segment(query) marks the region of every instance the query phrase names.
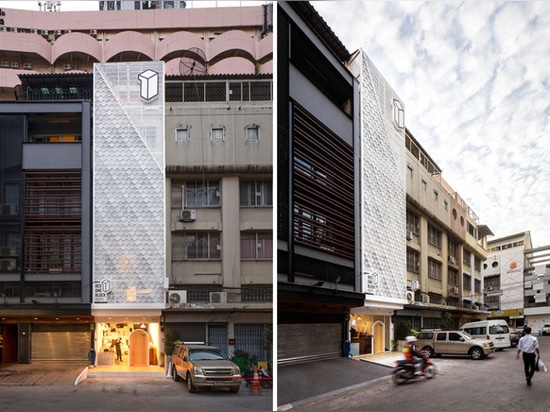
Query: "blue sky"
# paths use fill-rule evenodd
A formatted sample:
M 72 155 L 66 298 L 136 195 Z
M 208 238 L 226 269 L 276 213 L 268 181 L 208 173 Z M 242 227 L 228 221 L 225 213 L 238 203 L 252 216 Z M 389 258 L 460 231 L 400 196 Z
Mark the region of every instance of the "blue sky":
M 497 238 L 530 230 L 534 247 L 550 245 L 550 69 L 550 1 L 524 1 L 512 2 L 484 0 L 480 1 L 363 1 L 316 1 L 312 4 L 348 49 L 353 52 L 360 47 L 364 50 L 405 104 L 407 127 L 443 171 L 443 177 L 473 209 L 482 224 L 487 224 Z

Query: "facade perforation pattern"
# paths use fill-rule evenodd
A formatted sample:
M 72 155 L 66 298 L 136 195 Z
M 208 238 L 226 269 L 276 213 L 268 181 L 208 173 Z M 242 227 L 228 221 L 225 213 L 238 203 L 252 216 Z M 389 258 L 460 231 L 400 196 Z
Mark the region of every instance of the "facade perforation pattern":
M 94 125 L 94 255 L 103 257 L 94 261 L 94 281 L 110 280 L 111 292 L 107 296 L 107 304 L 149 304 L 155 307 L 162 307 L 164 303 L 165 254 L 164 250 L 165 238 L 164 233 L 165 207 L 164 191 L 165 179 L 163 165 L 164 161 L 163 122 L 164 107 L 163 84 L 164 75 L 162 62 L 116 63 L 96 64 L 94 68 L 95 94 L 94 100 L 95 118 L 102 119 Z M 159 74 L 159 97 L 147 103 L 140 99 L 138 75 L 150 68 Z
M 399 299 L 405 299 L 406 283 L 406 261 L 405 226 L 406 220 L 404 166 L 404 130 L 400 133 L 393 125 L 393 121 L 390 98 L 395 95 L 363 52 L 361 66 L 361 156 L 362 200 L 361 204 L 362 228 L 362 274 L 378 274 L 376 288 L 373 292 L 377 296 Z

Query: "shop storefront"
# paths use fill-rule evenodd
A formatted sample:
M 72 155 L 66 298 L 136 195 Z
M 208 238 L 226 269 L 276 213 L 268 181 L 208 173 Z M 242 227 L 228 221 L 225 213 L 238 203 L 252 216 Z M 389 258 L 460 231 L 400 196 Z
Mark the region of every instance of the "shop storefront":
M 375 314 L 355 313 L 352 311 L 350 318 L 350 339 L 351 345 L 350 350 L 350 354 L 354 356 L 361 355 L 382 353 L 391 351 L 392 347 L 391 343 L 392 339 L 391 317 L 389 314 L 383 315 Z
M 160 315 L 144 312 L 140 315 L 100 315 L 95 317 L 94 347 L 97 353 L 96 361 L 98 366 L 118 365 L 123 366 L 144 366 L 157 365 L 161 363 L 162 336 L 160 328 Z

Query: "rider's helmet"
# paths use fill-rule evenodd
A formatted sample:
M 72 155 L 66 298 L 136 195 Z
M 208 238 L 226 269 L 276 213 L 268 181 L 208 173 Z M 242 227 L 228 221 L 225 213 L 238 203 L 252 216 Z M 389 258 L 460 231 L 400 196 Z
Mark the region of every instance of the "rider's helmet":
M 406 342 L 409 343 L 416 342 L 417 340 L 418 339 L 414 336 L 407 336 L 405 339 Z

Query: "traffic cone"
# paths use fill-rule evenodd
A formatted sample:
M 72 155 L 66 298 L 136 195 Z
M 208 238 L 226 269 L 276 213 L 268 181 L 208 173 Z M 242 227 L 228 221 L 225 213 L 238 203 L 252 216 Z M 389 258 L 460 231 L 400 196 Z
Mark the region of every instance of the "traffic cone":
M 260 383 L 257 365 L 255 365 L 254 368 L 254 372 L 252 384 L 249 389 L 249 394 L 257 393 L 261 395 L 263 390 Z

